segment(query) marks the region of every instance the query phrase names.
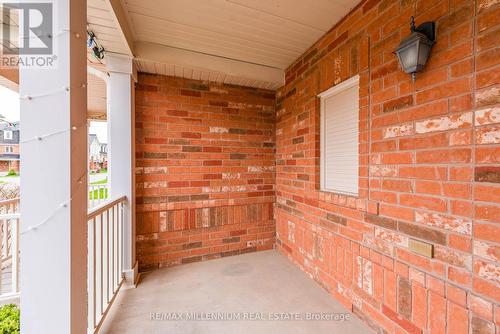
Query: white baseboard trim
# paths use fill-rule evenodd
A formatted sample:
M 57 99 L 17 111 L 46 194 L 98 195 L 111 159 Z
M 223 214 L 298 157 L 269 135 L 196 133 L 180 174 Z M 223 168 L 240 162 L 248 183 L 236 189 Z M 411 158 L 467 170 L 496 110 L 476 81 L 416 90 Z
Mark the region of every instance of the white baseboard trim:
M 136 262 L 133 268 L 128 270 L 124 270 L 124 283 L 122 287 L 122 289 L 127 289 L 136 288 L 138 283 L 140 274 L 138 272 L 138 262 Z

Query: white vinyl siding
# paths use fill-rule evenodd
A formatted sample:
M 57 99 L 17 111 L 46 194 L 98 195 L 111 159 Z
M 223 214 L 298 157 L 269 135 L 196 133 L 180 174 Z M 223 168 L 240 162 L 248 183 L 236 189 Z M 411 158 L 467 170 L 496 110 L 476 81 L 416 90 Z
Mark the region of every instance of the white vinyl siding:
M 321 190 L 326 191 L 356 196 L 358 195 L 359 139 L 359 77 L 357 76 L 343 82 L 320 94 L 321 102 L 321 132 L 320 136 L 321 144 L 320 160 L 321 186 Z

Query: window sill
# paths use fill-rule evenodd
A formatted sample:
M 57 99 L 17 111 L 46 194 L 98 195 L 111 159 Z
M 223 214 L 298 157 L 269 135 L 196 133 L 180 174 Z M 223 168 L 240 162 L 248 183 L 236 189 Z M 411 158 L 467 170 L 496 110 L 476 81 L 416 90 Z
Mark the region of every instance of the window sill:
M 359 195 L 352 195 L 326 190 L 319 190 L 319 200 L 324 202 L 346 207 L 363 211 L 366 211 L 367 205 L 367 200 L 364 198 L 360 198 Z

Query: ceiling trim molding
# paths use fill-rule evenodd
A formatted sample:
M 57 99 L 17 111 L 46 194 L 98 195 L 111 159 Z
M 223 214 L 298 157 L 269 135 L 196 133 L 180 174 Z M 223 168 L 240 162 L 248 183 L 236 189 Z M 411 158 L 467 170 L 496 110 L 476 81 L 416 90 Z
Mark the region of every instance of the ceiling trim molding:
M 284 79 L 285 75 L 284 70 L 267 66 L 245 62 L 187 50 L 180 49 L 154 43 L 146 42 L 138 42 L 134 44 L 135 58 L 139 60 L 149 61 L 157 63 L 170 64 L 189 67 L 201 70 L 219 72 L 228 75 L 253 80 L 268 82 L 280 86 L 284 85 Z
M 106 71 L 111 72 L 129 74 L 133 77 L 134 81 L 137 82 L 137 68 L 133 57 L 125 55 L 113 53 L 108 53 L 106 59 Z
M 95 76 L 99 78 L 105 82 L 107 84 L 109 78 L 107 73 L 99 70 L 95 68 L 92 66 L 88 65 L 87 68 L 87 73 Z
M 107 0 L 106 3 L 115 22 L 117 30 L 118 30 L 125 45 L 128 51 L 128 56 L 134 56 L 133 40 L 134 42 L 132 31 L 130 27 L 123 8 L 119 0 Z

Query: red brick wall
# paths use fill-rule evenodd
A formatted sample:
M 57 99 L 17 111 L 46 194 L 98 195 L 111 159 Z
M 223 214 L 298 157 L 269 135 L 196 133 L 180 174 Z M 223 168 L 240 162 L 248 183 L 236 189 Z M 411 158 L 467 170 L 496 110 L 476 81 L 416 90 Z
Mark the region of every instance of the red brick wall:
M 275 241 L 274 207 L 275 161 L 275 93 L 270 91 L 167 77 L 140 74 L 136 91 L 136 180 L 137 212 L 137 255 L 141 271 L 155 268 L 272 248 Z
M 20 168 L 20 161 L 16 160 L 10 160 L 8 161 L 0 161 L 0 172 L 8 172 L 11 170 L 15 170 L 13 171 L 19 172 Z
M 369 0 L 363 2 L 292 65 L 286 72 L 286 85 L 277 92 L 276 123 L 276 200 L 277 248 L 375 330 L 391 333 L 494 333 L 500 322 L 500 268 L 498 262 L 500 255 L 500 131 L 499 86 L 500 3 L 495 0 L 469 1 L 453 0 L 447 1 Z M 360 74 L 360 140 L 359 197 L 355 198 L 319 191 L 319 103 L 317 94 L 356 74 Z M 437 40 L 425 72 L 418 75 L 415 85 L 398 67 L 397 59 L 392 53 L 408 33 L 411 14 L 418 24 L 429 20 L 436 21 Z M 434 256 L 430 258 L 416 254 L 408 245 L 412 238 L 434 246 Z

